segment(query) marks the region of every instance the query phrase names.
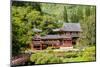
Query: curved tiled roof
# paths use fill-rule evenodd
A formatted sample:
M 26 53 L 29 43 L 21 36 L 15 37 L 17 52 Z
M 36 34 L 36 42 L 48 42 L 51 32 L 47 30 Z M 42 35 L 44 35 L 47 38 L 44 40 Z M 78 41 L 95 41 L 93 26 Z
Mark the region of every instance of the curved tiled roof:
M 80 24 L 81 23 L 64 23 L 62 27 L 57 29 L 53 29 L 53 31 L 82 31 Z

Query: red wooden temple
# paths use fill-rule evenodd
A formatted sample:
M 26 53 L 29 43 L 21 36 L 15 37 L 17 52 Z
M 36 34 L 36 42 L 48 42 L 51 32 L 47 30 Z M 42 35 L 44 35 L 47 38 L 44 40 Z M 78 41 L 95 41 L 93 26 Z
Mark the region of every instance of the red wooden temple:
M 57 29 L 53 29 L 53 32 L 56 32 L 58 34 L 52 34 L 44 36 L 40 36 L 38 32 L 35 36 L 34 36 L 32 41 L 31 48 L 33 50 L 42 50 L 48 48 L 46 47 L 59 48 L 73 48 L 73 45 L 75 45 L 79 39 L 80 35 L 81 30 L 82 32 L 81 28 L 80 23 L 64 23 L 62 27 Z M 35 31 L 40 32 L 42 31 L 38 29 L 34 29 Z

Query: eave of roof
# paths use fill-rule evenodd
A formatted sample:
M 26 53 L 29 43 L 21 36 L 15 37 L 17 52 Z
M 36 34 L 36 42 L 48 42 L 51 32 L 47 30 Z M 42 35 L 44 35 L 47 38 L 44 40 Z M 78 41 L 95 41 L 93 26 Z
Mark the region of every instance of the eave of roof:
M 61 39 L 72 38 L 70 36 L 60 35 L 47 35 L 43 37 L 40 38 L 43 39 Z

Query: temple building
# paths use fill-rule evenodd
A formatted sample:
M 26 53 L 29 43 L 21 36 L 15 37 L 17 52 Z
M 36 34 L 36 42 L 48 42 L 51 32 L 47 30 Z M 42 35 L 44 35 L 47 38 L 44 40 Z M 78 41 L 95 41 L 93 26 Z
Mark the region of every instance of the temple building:
M 77 45 L 76 44 L 78 40 L 79 42 L 80 34 L 82 31 L 80 24 L 81 23 L 64 23 L 62 27 L 57 29 L 53 29 L 53 32 L 56 32 L 58 34 L 50 34 L 45 36 L 41 36 L 40 37 L 39 32 L 42 32 L 42 30 L 36 29 L 33 30 L 36 32 L 37 32 L 35 36 L 34 36 L 32 41 L 31 48 L 33 50 L 42 50 L 48 48 L 46 47 L 59 48 L 57 49 L 61 48 L 60 49 L 64 48 L 68 49 L 66 48 L 73 48 L 73 45 Z

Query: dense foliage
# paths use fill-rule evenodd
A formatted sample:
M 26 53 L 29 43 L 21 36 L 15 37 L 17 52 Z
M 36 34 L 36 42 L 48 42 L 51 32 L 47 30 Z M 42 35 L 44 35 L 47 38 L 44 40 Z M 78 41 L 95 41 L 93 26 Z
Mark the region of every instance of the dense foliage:
M 76 23 L 80 22 L 82 27 L 82 31 L 83 30 L 81 35 L 83 36 L 80 39 L 80 46 L 86 46 L 91 45 L 89 46 L 96 44 L 95 37 L 96 36 L 95 31 L 96 31 L 95 28 L 95 6 L 91 6 L 75 5 L 57 4 L 43 3 L 24 2 L 19 2 L 13 1 L 15 2 L 12 2 L 11 12 L 12 20 L 11 19 L 12 27 L 12 52 L 14 55 L 19 53 L 21 50 L 25 50 L 27 46 L 31 41 L 31 40 L 35 33 L 33 30 L 33 28 L 37 28 L 43 30 L 43 31 L 39 34 L 44 35 L 48 34 L 53 33 L 52 30 L 52 29 L 61 27 L 63 23 L 78 22 Z
M 95 51 L 95 46 L 91 46 L 93 47 L 88 47 L 86 48 L 82 51 L 66 51 L 68 52 L 64 51 L 66 52 L 62 51 L 52 51 L 52 50 L 47 52 L 43 51 L 45 52 L 40 52 L 33 54 L 32 54 L 30 58 L 31 62 L 34 62 L 36 64 L 44 64 L 55 63 L 59 63 L 72 62 L 77 62 L 90 61 L 95 61 L 96 60 L 95 56 L 96 58 Z
M 57 63 L 61 63 L 62 61 L 60 58 L 55 56 L 55 55 L 47 53 L 41 53 L 43 52 L 39 53 L 33 54 L 32 55 L 30 58 L 31 61 L 34 62 L 36 63 L 34 64 L 44 64 Z

